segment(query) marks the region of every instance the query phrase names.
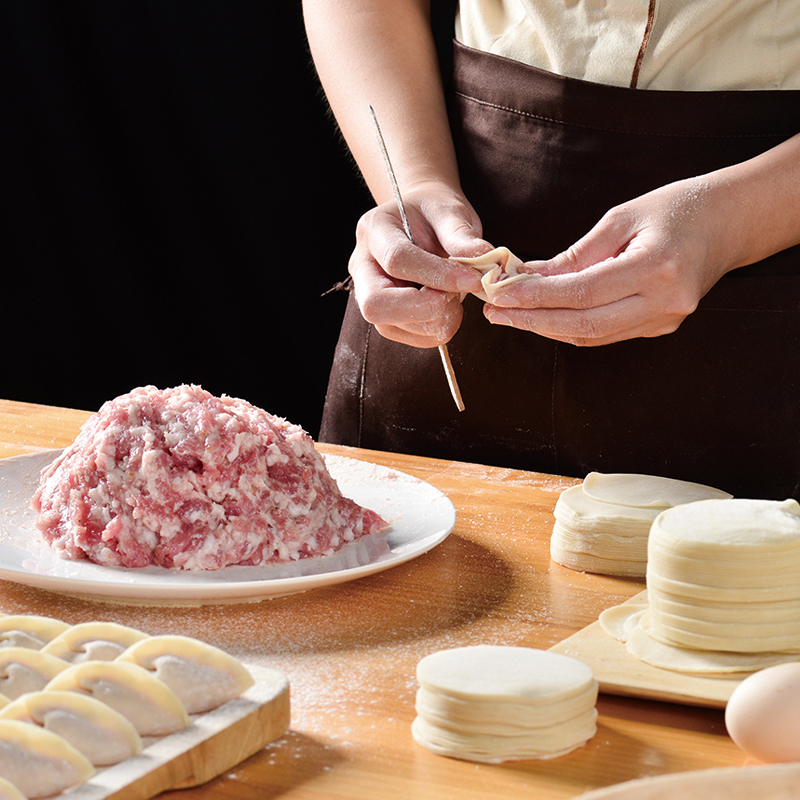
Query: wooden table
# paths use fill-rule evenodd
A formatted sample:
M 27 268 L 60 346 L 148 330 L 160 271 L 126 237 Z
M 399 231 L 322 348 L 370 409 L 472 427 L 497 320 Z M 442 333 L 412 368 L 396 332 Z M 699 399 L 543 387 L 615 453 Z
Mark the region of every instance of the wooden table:
M 288 735 L 221 777 L 200 787 L 167 793 L 164 797 L 198 800 L 217 798 L 284 798 L 294 800 L 531 798 L 571 798 L 591 789 L 649 775 L 748 763 L 747 757 L 727 738 L 722 711 L 600 695 L 598 733 L 585 747 L 559 759 L 482 766 L 435 756 L 413 743 L 409 728 L 414 716 L 415 666 L 422 656 L 444 648 L 481 643 L 549 647 L 597 619 L 600 612 L 641 590 L 641 583 L 573 572 L 549 561 L 549 542 L 553 507 L 560 491 L 576 481 L 547 475 L 454 462 L 320 445 L 320 449 L 394 467 L 430 482 L 451 497 L 458 514 L 455 530 L 442 544 L 424 556 L 380 574 L 330 588 L 251 604 L 192 607 L 146 607 L 83 600 L 0 581 L 0 612 L 48 614 L 72 623 L 95 619 L 118 621 L 154 634 L 174 632 L 197 636 L 250 662 L 280 669 L 291 679 L 292 723 Z M 89 412 L 0 400 L 0 457 L 68 445 Z

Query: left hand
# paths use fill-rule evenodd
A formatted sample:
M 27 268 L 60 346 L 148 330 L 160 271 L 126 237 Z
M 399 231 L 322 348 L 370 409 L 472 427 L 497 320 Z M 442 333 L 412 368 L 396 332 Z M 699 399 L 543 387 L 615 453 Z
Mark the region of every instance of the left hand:
M 508 325 L 569 343 L 586 346 L 601 345 L 638 337 L 655 337 L 674 332 L 695 309 L 706 292 L 729 270 L 739 265 L 736 221 L 729 214 L 732 199 L 725 194 L 725 186 L 701 177 L 670 184 L 610 210 L 590 232 L 570 248 L 550 260 L 526 264 L 541 276 L 517 282 L 495 295 L 494 304 L 485 306 L 485 314 L 491 323 Z

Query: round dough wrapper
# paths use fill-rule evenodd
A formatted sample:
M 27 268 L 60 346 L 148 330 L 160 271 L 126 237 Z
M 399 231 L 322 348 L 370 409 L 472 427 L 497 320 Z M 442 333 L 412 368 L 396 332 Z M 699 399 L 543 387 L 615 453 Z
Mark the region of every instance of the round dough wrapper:
M 163 736 L 186 728 L 190 723 L 186 709 L 172 690 L 145 669 L 133 663 L 118 661 L 89 661 L 69 666 L 57 675 L 45 688 L 49 690 L 82 692 L 106 703 L 129 719 L 141 736 Z
M 422 716 L 417 716 L 412 724 L 412 735 L 417 742 L 427 749 L 437 754 L 476 762 L 497 763 L 514 760 L 551 759 L 565 755 L 581 746 L 595 734 L 597 713 L 595 709 L 591 709 L 578 718 L 555 724 L 543 729 L 513 734 L 508 732 L 492 733 L 464 732 L 431 724 Z
M 626 577 L 645 577 L 648 557 L 648 538 L 653 521 L 666 507 L 711 498 L 717 499 L 730 498 L 729 494 L 707 486 L 650 475 L 590 472 L 581 484 L 569 488 L 561 493 L 554 509 L 555 522 L 551 538 L 550 553 L 553 561 L 574 570 Z
M 122 714 L 101 701 L 79 692 L 46 690 L 25 694 L 0 710 L 0 719 L 13 719 L 38 725 L 60 736 L 85 756 L 95 766 L 104 766 L 114 764 L 139 754 L 142 749 L 142 740 L 132 723 Z
M 251 674 L 238 659 L 218 648 L 190 637 L 175 635 L 164 635 L 145 638 L 130 647 L 117 660 L 132 662 L 150 671 L 160 680 L 172 689 L 190 713 L 201 713 L 217 707 L 239 696 L 255 683 Z
M 412 735 L 420 745 L 437 754 L 474 761 L 496 763 L 510 760 L 552 758 L 582 746 L 596 731 L 597 684 L 589 667 L 573 658 L 531 648 L 482 645 L 441 651 L 423 658 L 418 665 L 417 717 L 412 725 Z
M 659 508 L 663 509 L 707 499 L 724 499 L 733 497 L 729 493 L 706 485 L 658 476 L 630 473 L 609 473 L 589 472 L 584 480 L 583 485 L 584 492 L 590 497 L 601 502 L 641 508 Z
M 785 620 L 787 608 L 800 605 L 800 505 L 795 500 L 777 501 L 742 499 L 701 501 L 666 510 L 655 519 L 650 534 L 647 571 L 649 614 L 640 621 L 640 627 L 646 623 L 650 637 L 667 644 L 686 648 L 737 653 L 800 652 L 800 620 Z M 742 603 L 750 604 L 747 614 L 731 614 Z
M 84 661 L 112 661 L 125 651 L 131 645 L 147 637 L 144 632 L 116 623 L 100 621 L 91 621 L 70 626 L 42 648 L 42 652 L 53 655 L 71 663 L 80 663 Z
M 661 669 L 677 672 L 713 676 L 729 676 L 738 679 L 743 675 L 775 664 L 798 660 L 797 654 L 766 652 L 727 652 L 679 647 L 653 637 L 646 592 L 633 600 L 606 610 L 600 614 L 599 621 L 602 628 L 608 635 L 623 643 L 630 654 L 641 661 Z
M 479 645 L 439 651 L 425 657 L 417 665 L 417 678 L 421 686 L 431 691 L 463 699 L 500 702 L 516 702 L 522 699 L 531 704 L 548 704 L 562 701 L 584 692 L 595 681 L 591 668 L 576 659 L 547 651 L 532 648 L 485 645 Z
M 61 737 L 38 726 L 14 720 L 0 720 L 0 773 L 30 799 L 55 795 L 82 782 L 94 774 L 95 769 L 85 757 Z

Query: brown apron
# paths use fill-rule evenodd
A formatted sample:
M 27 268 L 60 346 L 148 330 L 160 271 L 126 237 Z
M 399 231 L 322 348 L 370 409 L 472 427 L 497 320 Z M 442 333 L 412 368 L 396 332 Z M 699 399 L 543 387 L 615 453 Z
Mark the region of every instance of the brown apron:
M 578 347 L 487 322 L 475 297 L 465 299 L 465 319 L 449 347 L 467 409 L 459 414 L 449 393 L 438 351 L 417 349 L 386 340 L 364 322 L 351 296 L 332 370 L 320 437 L 322 441 L 582 477 L 589 471 L 650 473 L 711 484 L 742 497 L 800 498 L 800 247 L 725 275 L 674 334 L 598 347 Z M 675 180 L 700 174 L 752 157 L 800 131 L 800 91 L 696 92 L 647 91 L 605 86 L 562 77 L 456 44 L 450 95 L 451 120 L 464 189 L 484 223 L 484 236 L 494 244 L 507 246 L 525 260 L 553 257 L 587 232 L 610 207 Z

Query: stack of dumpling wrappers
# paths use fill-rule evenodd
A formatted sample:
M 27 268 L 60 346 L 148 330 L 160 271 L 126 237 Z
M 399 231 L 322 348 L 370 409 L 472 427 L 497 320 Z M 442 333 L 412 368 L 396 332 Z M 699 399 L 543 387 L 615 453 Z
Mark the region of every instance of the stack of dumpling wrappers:
M 567 753 L 586 743 L 596 732 L 598 686 L 589 667 L 576 659 L 533 648 L 479 645 L 440 651 L 423 658 L 417 666 L 418 689 L 416 703 L 417 716 L 412 725 L 412 733 L 417 743 L 436 754 L 477 762 L 496 763 L 513 760 L 553 758 Z
M 609 474 L 590 472 L 582 483 L 562 492 L 555 507 L 555 521 L 551 541 L 551 557 L 555 562 L 575 570 L 624 577 L 644 577 L 646 573 L 648 536 L 653 521 L 665 509 L 699 500 L 731 498 L 727 492 L 699 484 L 655 476 L 619 473 Z
M 649 538 L 647 590 L 635 601 L 605 610 L 600 617 L 601 627 L 624 644 L 633 656 L 656 667 L 697 674 L 749 672 L 786 661 L 797 661 L 800 657 L 800 504 L 795 500 L 728 499 L 687 504 L 666 511 L 655 520 Z
M 117 763 L 140 753 L 150 737 L 159 737 L 180 731 L 192 724 L 190 715 L 202 713 L 238 697 L 255 682 L 249 672 L 234 656 L 199 640 L 183 636 L 150 636 L 137 630 L 111 622 L 90 622 L 73 625 L 47 617 L 32 615 L 0 615 L 0 798 L 37 798 L 57 794 L 90 778 L 97 768 Z

